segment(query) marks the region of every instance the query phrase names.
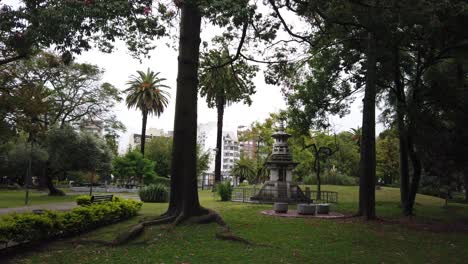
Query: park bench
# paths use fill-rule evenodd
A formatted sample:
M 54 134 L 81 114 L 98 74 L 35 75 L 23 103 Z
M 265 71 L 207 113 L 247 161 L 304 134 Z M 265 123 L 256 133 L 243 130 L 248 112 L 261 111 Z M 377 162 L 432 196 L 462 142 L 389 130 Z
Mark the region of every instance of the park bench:
M 91 196 L 91 203 L 98 203 L 103 202 L 112 201 L 113 197 L 113 195 L 95 195 Z

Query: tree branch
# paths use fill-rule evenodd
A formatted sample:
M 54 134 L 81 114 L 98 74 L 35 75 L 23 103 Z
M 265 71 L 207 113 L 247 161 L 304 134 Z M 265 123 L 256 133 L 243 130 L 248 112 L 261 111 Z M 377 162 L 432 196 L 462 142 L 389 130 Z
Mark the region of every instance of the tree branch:
M 239 58 L 245 39 L 249 23 L 246 21 L 243 26 L 241 39 L 238 46 L 235 56 L 229 60 L 219 65 L 216 65 L 209 68 L 209 70 L 220 68 L 221 68 L 227 65 L 231 64 Z

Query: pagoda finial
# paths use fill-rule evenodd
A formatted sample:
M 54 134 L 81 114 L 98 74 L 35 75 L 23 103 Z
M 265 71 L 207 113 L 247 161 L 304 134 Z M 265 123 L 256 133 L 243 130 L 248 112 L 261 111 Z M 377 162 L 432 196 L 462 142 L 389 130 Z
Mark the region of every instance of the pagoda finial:
M 284 120 L 280 120 L 280 128 L 279 126 L 280 131 L 285 131 Z

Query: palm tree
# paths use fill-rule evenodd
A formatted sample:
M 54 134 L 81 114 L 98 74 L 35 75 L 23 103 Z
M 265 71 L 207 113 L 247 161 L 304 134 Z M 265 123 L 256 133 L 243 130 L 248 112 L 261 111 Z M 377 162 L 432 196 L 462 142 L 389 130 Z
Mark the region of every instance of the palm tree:
M 359 126 L 356 128 L 351 128 L 352 140 L 356 143 L 359 148 L 361 144 L 362 131 L 362 128 Z
M 235 163 L 232 169 L 231 168 L 231 173 L 235 178 L 239 178 L 239 183 L 246 179 L 250 182 L 248 183 L 254 183 L 257 175 L 256 168 L 254 161 L 245 157 L 241 156 L 241 158 L 235 162 Z
M 159 117 L 167 107 L 170 96 L 170 94 L 161 88 L 171 88 L 161 83 L 167 79 L 158 77 L 159 72 L 155 73 L 148 68 L 146 73 L 142 71 L 137 71 L 137 75 L 132 75 L 127 83 L 130 87 L 123 92 L 128 93 L 126 100 L 127 108 L 135 108 L 141 110 L 142 116 L 141 148 L 141 152 L 144 156 L 146 133 L 147 118 L 148 114 L 155 115 Z
M 201 62 L 200 81 L 200 95 L 205 98 L 209 108 L 217 108 L 218 119 L 217 122 L 217 138 L 216 149 L 222 150 L 222 136 L 224 109 L 228 104 L 239 102 L 250 105 L 251 103 L 250 95 L 255 94 L 255 87 L 252 81 L 258 67 L 248 65 L 244 60 L 239 60 L 231 64 L 220 67 L 216 65 L 221 65 L 230 59 L 229 52 L 225 49 L 221 51 L 212 50 L 204 54 Z M 217 151 L 215 159 L 215 183 L 221 182 L 221 151 Z

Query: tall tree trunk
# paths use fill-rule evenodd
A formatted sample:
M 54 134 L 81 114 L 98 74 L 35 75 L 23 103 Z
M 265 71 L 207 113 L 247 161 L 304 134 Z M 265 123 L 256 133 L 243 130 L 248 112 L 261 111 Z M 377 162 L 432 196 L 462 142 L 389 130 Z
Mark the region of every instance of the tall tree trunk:
M 146 136 L 146 132 L 147 120 L 148 112 L 145 110 L 143 110 L 142 113 L 142 126 L 141 137 L 140 150 L 142 155 L 144 155 L 145 148 Z
M 45 165 L 45 167 L 44 172 L 42 176 L 43 178 L 43 182 L 48 189 L 49 191 L 49 196 L 64 196 L 65 194 L 64 192 L 58 189 L 54 186 L 52 176 L 52 172 L 50 167 L 50 163 L 48 160 Z
M 465 201 L 467 201 L 468 203 L 468 166 L 465 166 L 463 174 L 464 174 L 464 185 L 465 197 Z
M 359 192 L 359 208 L 358 215 L 364 216 L 367 220 L 376 218 L 375 209 L 375 191 L 376 169 L 375 131 L 375 112 L 376 90 L 376 41 L 374 33 L 369 32 L 368 35 L 366 83 L 365 92 L 363 103 L 362 137 L 361 142 L 361 170 Z
M 321 186 L 320 169 L 320 165 L 319 154 L 317 151 L 316 156 L 317 154 L 316 163 L 316 168 L 317 186 L 317 200 L 321 200 Z
M 194 1 L 186 1 L 181 8 L 180 35 L 179 46 L 177 86 L 174 128 L 171 175 L 171 184 L 170 201 L 168 211 L 164 214 L 167 216 L 176 216 L 179 218 L 185 218 L 205 213 L 199 204 L 196 171 L 197 109 L 199 52 L 200 36 L 201 15 Z
M 217 137 L 216 146 L 217 150 L 215 160 L 215 184 L 221 181 L 221 169 L 222 147 L 222 132 L 223 128 L 224 106 L 224 98 L 221 98 L 217 104 Z
M 414 145 L 410 136 L 408 141 L 410 145 L 409 150 L 409 155 L 412 163 L 413 171 L 409 195 L 405 210 L 405 215 L 412 215 L 416 196 L 418 189 L 420 181 L 422 169 L 421 161 L 419 157 L 417 152 L 414 149 Z
M 399 140 L 399 159 L 400 181 L 400 202 L 403 214 L 407 215 L 411 212 L 407 212 L 409 195 L 409 173 L 408 150 L 408 143 L 407 136 L 406 127 L 404 119 L 405 115 L 405 104 L 406 98 L 405 94 L 404 87 L 401 80 L 400 61 L 399 50 L 398 46 L 394 46 L 394 79 L 396 107 L 397 125 Z

